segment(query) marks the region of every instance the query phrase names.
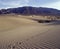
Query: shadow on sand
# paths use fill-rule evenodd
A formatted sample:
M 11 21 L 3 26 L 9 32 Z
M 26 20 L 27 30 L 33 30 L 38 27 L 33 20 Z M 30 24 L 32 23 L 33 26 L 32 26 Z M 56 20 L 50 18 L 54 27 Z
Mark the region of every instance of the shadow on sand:
M 51 21 L 48 25 L 60 25 L 60 20 L 53 20 L 55 21 Z
M 39 23 L 45 24 L 48 25 L 60 25 L 60 20 L 44 20 L 34 19 L 30 19 L 36 21 Z

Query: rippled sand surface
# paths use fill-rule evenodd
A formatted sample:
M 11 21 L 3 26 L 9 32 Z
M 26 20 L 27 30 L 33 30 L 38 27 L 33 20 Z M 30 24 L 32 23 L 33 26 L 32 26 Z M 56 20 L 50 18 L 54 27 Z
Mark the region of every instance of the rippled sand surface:
M 51 24 L 47 24 L 43 23 L 45 24 L 35 22 L 35 21 L 27 19 L 14 17 L 0 17 L 0 49 L 60 49 L 60 24 L 55 23 L 57 24 L 53 23 Z

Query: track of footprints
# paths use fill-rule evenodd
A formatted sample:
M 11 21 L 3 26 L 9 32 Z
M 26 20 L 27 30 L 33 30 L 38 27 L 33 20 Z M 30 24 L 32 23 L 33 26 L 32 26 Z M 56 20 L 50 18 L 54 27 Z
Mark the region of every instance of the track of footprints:
M 0 49 L 60 49 L 60 47 L 58 47 L 57 43 L 58 45 L 57 41 L 53 41 L 48 39 L 49 40 L 41 39 L 43 38 L 39 39 L 40 37 L 41 36 L 35 37 L 37 36 L 34 36 L 30 38 L 19 42 L 20 41 L 17 42 L 13 41 L 15 42 L 10 41 L 12 42 L 8 42 L 10 43 L 8 44 L 5 43 L 3 47 L 1 43 L 0 45 Z
M 36 35 L 26 38 L 28 39 L 22 40 L 18 40 L 16 41 L 17 40 L 10 41 L 7 43 L 4 42 L 0 43 L 0 49 L 60 49 L 60 33 L 58 29 L 60 28 L 55 29 L 57 28 L 54 29 L 45 33 L 40 34 L 40 33 Z M 58 25 L 58 27 L 59 27 L 59 26 Z M 55 31 L 56 30 L 58 31 Z M 51 31 L 52 31 L 52 32 L 51 33 Z

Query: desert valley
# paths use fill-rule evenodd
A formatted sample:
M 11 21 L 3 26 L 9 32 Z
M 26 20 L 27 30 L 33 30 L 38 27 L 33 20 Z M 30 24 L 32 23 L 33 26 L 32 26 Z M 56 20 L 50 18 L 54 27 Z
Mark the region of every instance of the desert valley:
M 55 21 L 48 23 L 40 23 L 37 21 L 35 21 L 35 19 L 39 20 L 37 19 L 43 19 L 41 20 L 46 19 L 45 17 L 33 16 L 35 17 L 29 16 L 15 15 L 1 15 L 0 18 L 0 49 L 5 49 L 3 48 L 8 49 L 49 49 L 47 48 L 55 49 L 59 49 L 60 48 L 60 44 L 59 40 L 60 42 L 59 34 L 60 36 L 60 20 L 58 20 L 57 20 L 55 23 Z
M 1 11 L 5 11 L 5 12 L 1 12 L 5 14 L 0 14 L 0 49 L 60 49 L 60 15 L 59 17 L 52 15 L 36 15 L 30 14 L 27 12 L 29 15 L 26 15 L 22 14 L 22 16 L 20 12 L 20 14 L 15 14 L 17 13 L 13 14 L 12 12 L 12 14 L 8 12 L 9 14 L 4 13 L 7 12 L 4 10 Z

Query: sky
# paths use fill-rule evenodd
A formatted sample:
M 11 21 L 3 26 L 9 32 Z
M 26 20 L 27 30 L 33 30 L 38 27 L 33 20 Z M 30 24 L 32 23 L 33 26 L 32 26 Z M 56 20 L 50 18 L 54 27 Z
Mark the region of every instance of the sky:
M 13 8 L 18 7 L 27 6 L 40 7 L 45 7 L 58 9 L 60 10 L 60 0 L 0 0 L 0 9 L 4 8 L 2 9 L 7 8 Z

